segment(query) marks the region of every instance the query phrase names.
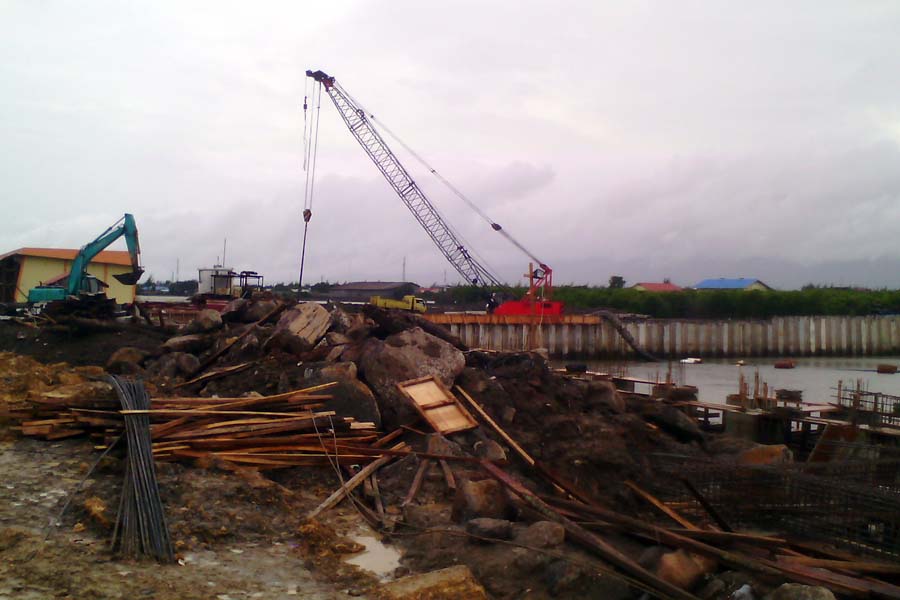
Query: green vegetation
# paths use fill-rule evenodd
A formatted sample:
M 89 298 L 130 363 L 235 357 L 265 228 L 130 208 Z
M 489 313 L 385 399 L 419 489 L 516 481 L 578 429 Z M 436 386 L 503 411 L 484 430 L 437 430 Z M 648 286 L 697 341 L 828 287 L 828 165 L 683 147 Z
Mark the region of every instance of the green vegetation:
M 592 309 L 609 308 L 661 318 L 765 318 L 776 316 L 803 315 L 855 315 L 900 313 L 900 290 L 862 290 L 808 286 L 799 291 L 723 291 L 715 290 L 701 291 L 687 290 L 680 292 L 656 293 L 608 287 L 563 286 L 555 288 L 555 299 L 563 301 L 569 311 L 588 312 Z M 439 295 L 436 300 L 459 305 L 484 303 L 484 290 L 471 286 L 456 286 Z M 514 293 L 521 294 L 525 289 L 517 288 Z

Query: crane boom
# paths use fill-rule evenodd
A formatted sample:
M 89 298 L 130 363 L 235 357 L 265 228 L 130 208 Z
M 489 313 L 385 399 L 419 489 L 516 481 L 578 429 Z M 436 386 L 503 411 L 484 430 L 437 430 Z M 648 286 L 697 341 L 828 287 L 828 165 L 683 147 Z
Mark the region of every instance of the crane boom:
M 365 113 L 336 82 L 334 78 L 321 71 L 308 70 L 305 75 L 322 84 L 351 133 L 448 261 L 468 283 L 481 286 L 502 286 L 498 279 L 483 265 L 470 255 L 467 249 L 396 157 L 367 117 Z

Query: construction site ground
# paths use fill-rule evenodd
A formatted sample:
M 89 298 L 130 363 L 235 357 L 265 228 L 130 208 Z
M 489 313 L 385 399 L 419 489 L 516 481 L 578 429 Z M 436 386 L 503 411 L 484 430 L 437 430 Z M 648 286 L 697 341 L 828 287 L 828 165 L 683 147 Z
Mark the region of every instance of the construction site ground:
M 215 313 L 206 311 L 185 328 L 81 319 L 68 322 L 0 322 L 0 459 L 0 598 L 377 598 L 637 598 L 648 591 L 660 597 L 724 599 L 746 586 L 758 599 L 791 600 L 781 584 L 830 583 L 858 598 L 875 586 L 884 597 L 900 597 L 892 584 L 775 562 L 777 552 L 798 554 L 796 548 L 747 528 L 737 542 L 701 512 L 690 512 L 691 523 L 659 500 L 671 491 L 672 475 L 662 464 L 710 463 L 728 472 L 746 453 L 776 465 L 791 460 L 788 450 L 705 432 L 673 403 L 621 395 L 609 382 L 554 373 L 540 354 L 464 350 L 448 332 L 408 314 L 369 308 L 358 314 L 261 298 Z M 111 548 L 128 456 L 123 444 L 101 455 L 123 423 L 106 372 L 141 379 L 158 405 L 153 442 L 158 484 L 177 564 L 124 559 Z M 425 375 L 470 400 L 477 426 L 441 436 L 399 391 L 398 382 L 418 381 Z M 463 589 L 448 583 L 442 594 L 401 593 L 392 585 L 464 565 Z M 341 446 L 346 457 L 362 452 L 358 468 L 378 467 L 340 503 L 322 504 L 355 473 L 346 459 L 337 467 L 327 449 Z M 260 412 L 193 414 L 185 409 L 235 401 Z M 298 402 L 316 402 L 320 413 L 284 403 L 300 394 Z M 689 540 L 691 528 L 717 541 L 711 545 Z M 197 435 L 198 427 L 236 433 Z M 851 563 L 860 568 L 886 570 L 883 564 Z M 270 440 L 259 431 L 282 427 Z M 233 446 L 249 435 L 254 443 Z

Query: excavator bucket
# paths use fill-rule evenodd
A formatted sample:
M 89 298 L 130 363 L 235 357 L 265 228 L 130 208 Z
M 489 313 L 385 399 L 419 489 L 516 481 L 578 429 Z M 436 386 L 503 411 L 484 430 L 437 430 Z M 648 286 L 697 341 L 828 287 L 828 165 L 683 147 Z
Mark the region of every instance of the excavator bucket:
M 113 275 L 114 278 L 121 283 L 127 285 L 135 285 L 143 274 L 144 270 L 143 268 L 139 268 L 134 271 L 126 273 L 118 274 Z

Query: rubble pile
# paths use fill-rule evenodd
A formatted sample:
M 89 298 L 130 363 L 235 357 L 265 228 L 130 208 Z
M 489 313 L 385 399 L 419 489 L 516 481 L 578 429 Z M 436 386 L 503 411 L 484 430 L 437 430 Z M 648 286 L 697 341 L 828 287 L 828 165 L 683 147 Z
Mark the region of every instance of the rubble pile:
M 650 493 L 660 475 L 654 456 L 713 459 L 729 444 L 701 431 L 690 417 L 668 402 L 620 394 L 609 381 L 555 372 L 539 354 L 469 350 L 444 330 L 415 315 L 367 307 L 358 313 L 311 303 L 291 304 L 264 295 L 232 301 L 221 313 L 204 309 L 192 322 L 152 347 L 124 344 L 107 358 L 107 371 L 143 378 L 150 392 L 153 451 L 157 459 L 208 465 L 212 460 L 234 471 L 264 471 L 279 489 L 292 489 L 317 466 L 328 490 L 307 510 L 308 528 L 351 510 L 404 549 L 405 567 L 420 571 L 466 565 L 465 586 L 481 586 L 492 597 L 518 597 L 526 587 L 557 597 L 633 597 L 642 592 L 661 598 L 727 598 L 749 585 L 757 597 L 788 598 L 809 592 L 808 586 L 825 586 L 849 597 L 900 597 L 890 565 L 841 555 L 823 547 L 815 551 L 777 536 L 731 531 L 718 525 L 714 517 L 689 519 Z M 101 369 L 41 365 L 15 355 L 0 354 L 6 417 L 14 419 L 23 434 L 46 437 L 88 434 L 103 448 L 121 429 L 121 419 Z M 474 426 L 444 431 L 426 416 L 428 406 L 465 412 Z M 413 398 L 405 385 L 425 381 L 451 396 L 441 400 Z M 382 592 L 393 597 L 422 583 L 404 582 Z

